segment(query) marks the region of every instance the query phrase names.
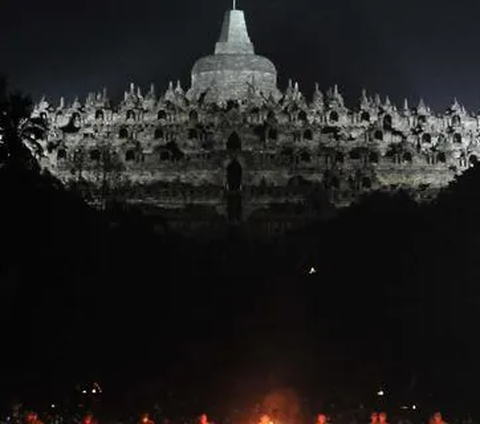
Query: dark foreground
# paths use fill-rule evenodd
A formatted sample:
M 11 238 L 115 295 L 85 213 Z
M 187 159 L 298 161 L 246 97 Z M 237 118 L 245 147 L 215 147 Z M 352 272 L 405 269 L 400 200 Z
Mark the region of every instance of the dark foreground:
M 476 387 L 480 373 L 476 336 L 479 319 L 479 257 L 480 173 L 476 168 L 464 176 L 433 205 L 419 206 L 402 193 L 393 196 L 373 195 L 331 220 L 265 244 L 237 235 L 213 241 L 187 240 L 175 234 L 158 236 L 140 215 L 129 211 L 101 213 L 88 209 L 76 196 L 33 174 L 0 174 L 1 280 L 3 355 L 1 396 L 6 411 L 15 399 L 36 408 L 71 399 L 77 385 L 100 380 L 105 388 L 104 411 L 137 411 L 168 403 L 173 411 L 177 403 L 189 405 L 187 416 L 207 409 L 220 416 L 237 405 L 252 405 L 278 387 L 292 387 L 318 411 L 317 403 L 340 404 L 342 409 L 374 404 L 379 386 L 387 385 L 394 408 L 406 402 L 441 406 L 463 414 L 477 407 Z M 307 273 L 314 266 L 316 274 Z

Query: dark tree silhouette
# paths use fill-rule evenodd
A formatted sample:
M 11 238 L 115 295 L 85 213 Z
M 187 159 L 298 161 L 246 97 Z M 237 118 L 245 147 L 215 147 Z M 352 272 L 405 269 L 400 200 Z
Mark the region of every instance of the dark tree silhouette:
M 43 150 L 41 141 L 44 137 L 47 126 L 46 122 L 40 118 L 31 119 L 32 105 L 32 101 L 30 97 L 24 95 L 19 91 L 10 92 L 6 76 L 0 76 L 0 163 L 14 167 L 14 168 L 23 167 L 30 169 L 38 167 L 36 159 L 42 156 Z

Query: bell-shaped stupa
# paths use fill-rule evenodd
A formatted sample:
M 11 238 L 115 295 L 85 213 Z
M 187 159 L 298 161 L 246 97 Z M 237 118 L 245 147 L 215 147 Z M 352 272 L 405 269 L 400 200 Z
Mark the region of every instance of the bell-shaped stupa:
M 192 69 L 191 82 L 191 87 L 188 94 L 190 98 L 196 100 L 203 96 L 205 102 L 216 103 L 231 100 L 243 100 L 254 90 L 261 93 L 265 98 L 273 97 L 278 98 L 280 94 L 277 88 L 277 73 L 274 64 L 266 58 L 255 54 L 254 46 L 248 34 L 244 12 L 236 9 L 234 4 L 233 10 L 227 11 L 225 15 L 220 37 L 216 45 L 214 54 L 202 58 L 197 61 Z

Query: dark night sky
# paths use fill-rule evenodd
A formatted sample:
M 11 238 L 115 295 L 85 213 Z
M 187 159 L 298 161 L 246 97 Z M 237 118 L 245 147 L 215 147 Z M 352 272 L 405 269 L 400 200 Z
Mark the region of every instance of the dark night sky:
M 348 101 L 356 101 L 362 88 L 391 97 L 397 103 L 407 96 L 415 106 L 421 96 L 436 110 L 443 111 L 456 95 L 471 111 L 477 111 L 480 101 L 477 89 L 480 72 L 480 58 L 476 52 L 480 28 L 477 21 L 480 4 L 477 0 L 446 2 L 435 0 L 404 0 L 395 2 L 382 0 L 315 0 L 239 0 L 239 8 L 246 10 L 250 33 L 258 52 L 272 59 L 279 70 L 280 85 L 283 89 L 289 76 L 298 80 L 305 92 L 310 93 L 316 80 L 324 90 L 336 82 L 341 87 Z M 0 34 L 3 49 L 1 70 L 9 74 L 13 84 L 37 98 L 43 94 L 54 100 L 63 95 L 70 101 L 75 94 L 83 96 L 106 85 L 112 95 L 118 95 L 132 81 L 146 88 L 153 81 L 162 92 L 170 79 L 180 79 L 187 87 L 191 67 L 197 58 L 210 53 L 219 34 L 223 14 L 230 6 L 230 0 L 195 1 L 191 0 L 83 0 L 76 2 L 65 0 L 2 0 Z

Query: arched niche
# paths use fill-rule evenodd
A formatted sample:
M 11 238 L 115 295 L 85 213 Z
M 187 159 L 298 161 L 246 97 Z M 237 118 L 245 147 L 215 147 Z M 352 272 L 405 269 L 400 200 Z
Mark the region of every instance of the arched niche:
M 383 132 L 380 130 L 376 130 L 374 133 L 374 139 L 378 141 L 383 141 Z
M 189 114 L 189 120 L 194 123 L 198 122 L 198 117 L 199 119 L 198 112 L 195 110 L 191 110 Z
M 268 130 L 268 136 L 269 140 L 276 141 L 277 141 L 278 137 L 278 133 L 276 129 L 272 128 Z
M 120 139 L 124 139 L 128 138 L 128 132 L 127 128 L 121 128 L 119 131 L 119 137 Z
M 156 140 L 163 139 L 164 137 L 164 131 L 160 128 L 156 128 L 154 134 L 154 139 Z
M 413 159 L 413 157 L 411 153 L 409 152 L 405 152 L 403 155 L 403 162 L 411 163 Z
M 383 128 L 386 130 L 391 130 L 393 125 L 392 115 L 385 115 L 383 119 Z
M 241 151 L 242 149 L 242 145 L 241 140 L 237 133 L 233 132 L 229 137 L 227 141 L 227 150 L 232 151 Z
M 99 161 L 101 158 L 101 153 L 99 149 L 92 149 L 90 152 L 90 160 L 93 161 Z
M 337 111 L 333 111 L 329 114 L 329 118 L 330 122 L 338 122 L 339 120 L 339 115 Z
M 67 155 L 67 153 L 65 149 L 64 148 L 60 148 L 57 152 L 57 159 L 62 160 L 66 159 Z
M 370 152 L 368 158 L 370 163 L 378 163 L 379 161 L 379 156 L 377 152 Z
M 305 129 L 304 135 L 304 139 L 308 141 L 309 141 L 313 140 L 313 134 L 311 129 L 307 129 L 306 131 Z
M 243 170 L 241 164 L 235 159 L 231 161 L 227 167 L 227 186 L 230 191 L 237 191 L 241 189 L 243 177 Z
M 428 133 L 424 133 L 422 136 L 422 143 L 426 144 L 430 144 L 432 140 L 431 135 Z
M 366 189 L 371 189 L 372 187 L 372 181 L 370 177 L 363 177 L 361 183 L 363 188 Z
M 344 156 L 343 152 L 336 152 L 334 159 L 335 163 L 344 163 Z
M 198 138 L 198 132 L 196 128 L 190 128 L 188 131 L 188 139 L 191 140 L 197 140 Z
M 298 120 L 302 122 L 307 122 L 307 113 L 303 110 L 298 113 Z
M 126 151 L 125 156 L 125 161 L 130 162 L 134 161 L 136 156 L 135 151 L 132 149 L 130 149 Z
M 367 111 L 363 111 L 360 116 L 360 120 L 363 122 L 369 122 L 370 120 L 370 115 Z

